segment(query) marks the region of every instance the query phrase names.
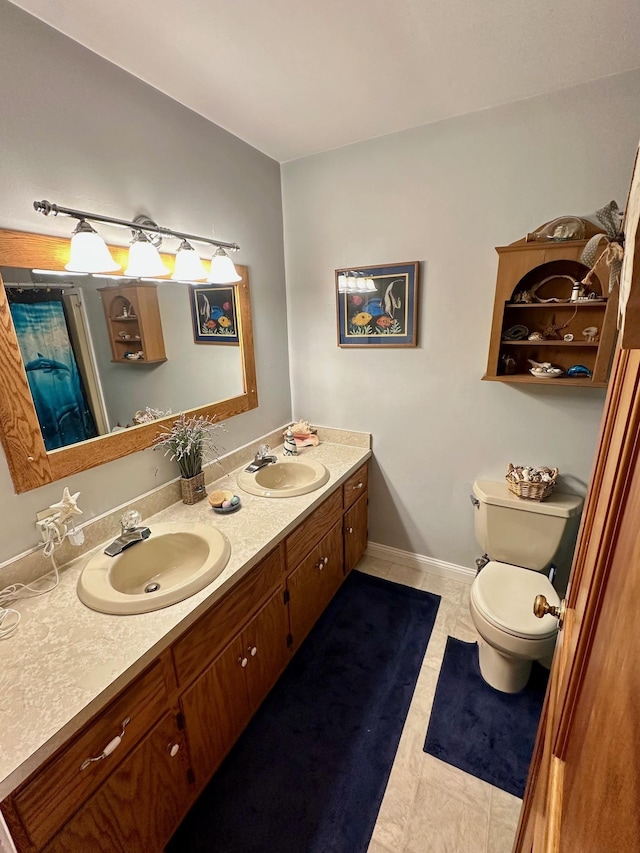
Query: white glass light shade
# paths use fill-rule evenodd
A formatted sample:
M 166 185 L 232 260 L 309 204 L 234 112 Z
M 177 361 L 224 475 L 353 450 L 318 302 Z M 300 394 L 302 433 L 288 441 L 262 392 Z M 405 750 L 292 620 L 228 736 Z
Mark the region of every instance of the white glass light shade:
M 198 254 L 190 244 L 184 239 L 175 254 L 175 268 L 171 279 L 181 281 L 205 281 L 207 278 L 207 274 L 201 259 Z
M 125 275 L 133 277 L 143 277 L 164 276 L 170 271 L 163 262 L 157 249 L 148 240 L 144 233 L 138 232 L 131 243 L 129 251 L 129 260 Z
M 372 278 L 352 273 L 347 273 L 338 275 L 338 293 L 365 293 L 376 292 L 375 282 Z
M 222 247 L 218 247 L 212 258 L 211 262 L 210 273 L 207 279 L 207 283 L 222 284 L 227 284 L 237 282 L 241 280 L 241 276 L 238 274 L 232 261 Z
M 65 266 L 66 270 L 74 272 L 111 272 L 121 269 L 120 265 L 114 260 L 104 240 L 85 220 L 81 220 L 76 227 L 72 235 L 69 261 Z

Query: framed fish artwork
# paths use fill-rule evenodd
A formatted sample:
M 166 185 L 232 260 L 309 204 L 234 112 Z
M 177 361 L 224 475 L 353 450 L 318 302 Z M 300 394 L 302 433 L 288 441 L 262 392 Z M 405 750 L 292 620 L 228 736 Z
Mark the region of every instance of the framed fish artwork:
M 195 344 L 239 344 L 239 332 L 236 308 L 236 297 L 235 286 L 231 285 L 225 286 L 203 284 L 189 287 L 189 292 L 194 338 Z
M 335 271 L 338 325 L 338 347 L 376 346 L 381 347 L 417 347 L 417 306 L 419 271 L 419 261 L 406 263 L 339 269 Z

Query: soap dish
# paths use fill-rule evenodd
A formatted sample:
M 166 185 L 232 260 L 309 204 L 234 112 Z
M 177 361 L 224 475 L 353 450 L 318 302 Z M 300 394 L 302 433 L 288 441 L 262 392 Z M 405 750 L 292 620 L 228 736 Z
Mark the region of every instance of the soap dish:
M 238 502 L 228 507 L 218 507 L 214 506 L 213 509 L 215 513 L 222 514 L 229 514 L 234 512 L 240 509 L 242 505 L 239 496 L 238 498 Z

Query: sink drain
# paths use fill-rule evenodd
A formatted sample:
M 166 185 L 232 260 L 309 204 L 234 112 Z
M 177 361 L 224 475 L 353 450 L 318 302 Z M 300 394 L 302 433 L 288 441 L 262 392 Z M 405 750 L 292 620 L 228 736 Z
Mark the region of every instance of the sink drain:
M 152 582 L 148 584 L 147 585 L 144 590 L 145 593 L 152 593 L 158 591 L 160 588 L 160 584 L 156 582 Z

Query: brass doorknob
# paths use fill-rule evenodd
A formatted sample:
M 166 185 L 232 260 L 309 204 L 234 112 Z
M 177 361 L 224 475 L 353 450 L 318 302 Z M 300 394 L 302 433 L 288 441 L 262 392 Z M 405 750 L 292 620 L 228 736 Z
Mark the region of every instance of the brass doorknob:
M 540 594 L 535 597 L 533 608 L 533 612 L 536 617 L 543 618 L 547 613 L 557 618 L 561 623 L 564 616 L 565 606 L 564 599 L 559 606 L 550 605 L 545 596 Z

